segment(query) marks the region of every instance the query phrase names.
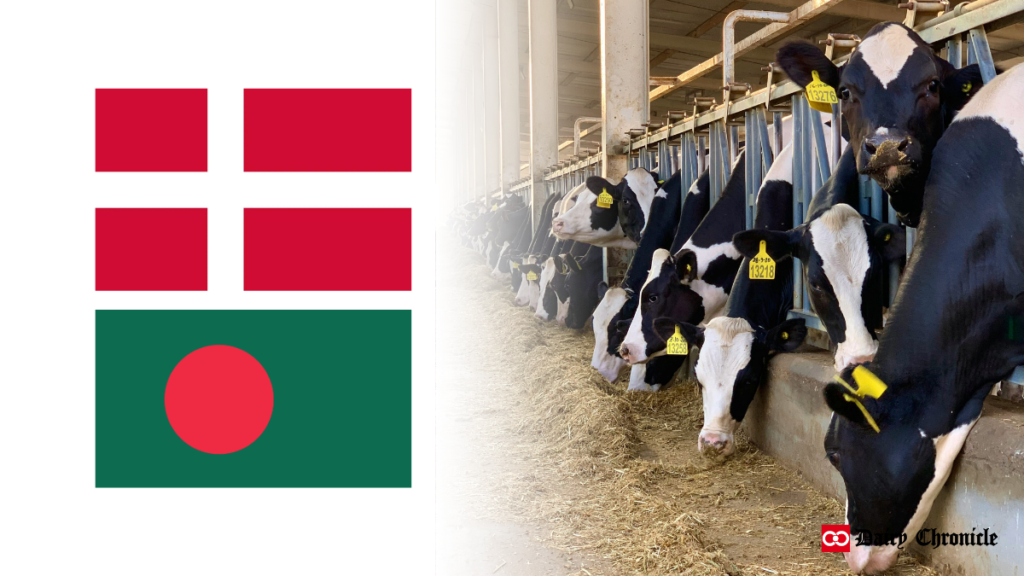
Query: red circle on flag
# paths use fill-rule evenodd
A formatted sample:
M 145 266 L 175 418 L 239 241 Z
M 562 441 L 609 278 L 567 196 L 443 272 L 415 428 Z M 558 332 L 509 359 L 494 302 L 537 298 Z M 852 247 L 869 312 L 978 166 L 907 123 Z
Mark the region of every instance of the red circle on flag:
M 238 451 L 248 446 L 262 434 L 269 422 L 273 411 L 273 390 L 270 379 L 263 367 L 253 356 L 235 347 L 224 345 L 211 345 L 193 351 L 179 362 L 170 375 L 165 391 L 165 408 L 169 422 L 177 435 L 190 446 L 205 453 L 224 454 Z

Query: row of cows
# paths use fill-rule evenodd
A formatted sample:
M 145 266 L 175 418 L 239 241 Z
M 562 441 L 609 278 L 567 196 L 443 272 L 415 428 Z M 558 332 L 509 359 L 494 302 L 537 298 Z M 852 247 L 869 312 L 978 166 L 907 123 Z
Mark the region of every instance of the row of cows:
M 591 319 L 596 342 L 591 365 L 611 382 L 629 365 L 629 389 L 655 391 L 668 384 L 687 358 L 683 349 L 700 349 L 695 371 L 703 393 L 704 423 L 697 442 L 701 452 L 727 455 L 734 450 L 733 435 L 766 374 L 772 355 L 795 350 L 807 335 L 803 320 L 786 318 L 793 303 L 794 257 L 799 259 L 813 310 L 825 325 L 833 345 L 837 380 L 825 388 L 825 400 L 834 413 L 825 444 L 825 455 L 843 476 L 848 496 L 846 518 L 853 534 L 872 535 L 845 555 L 853 572 L 875 573 L 895 563 L 899 535 L 920 530 L 991 388 L 1024 362 L 1024 343 L 1016 326 L 1024 312 L 1024 131 L 1024 64 L 1004 72 L 984 86 L 977 65 L 956 69 L 906 26 L 889 22 L 874 27 L 844 66 L 838 68 L 813 44 L 793 41 L 780 49 L 776 59 L 792 80 L 804 87 L 816 76 L 834 88 L 842 102 L 844 149 L 830 179 L 814 195 L 803 224 L 793 227 L 792 151 L 785 122 L 782 148 L 758 191 L 753 229 L 745 229 L 744 154 L 740 154 L 718 202 L 710 205 L 707 173 L 690 185 L 678 173 L 667 178 L 637 167 L 616 184 L 594 176 L 567 194 L 548 197 L 535 233 L 522 198 L 510 194 L 489 212 L 478 202 L 462 206 L 456 226 L 465 241 L 484 254 L 495 278 L 509 282 L 518 305 L 531 307 L 537 316 L 579 330 Z M 884 275 L 889 263 L 905 258 L 905 232 L 901 226 L 878 222 L 859 213 L 858 174 L 868 174 L 883 188 L 903 225 L 917 228 L 917 241 L 903 271 L 893 306 L 885 310 Z M 602 247 L 636 249 L 622 283 L 612 288 L 602 282 Z M 763 280 L 749 270 L 767 256 L 775 263 L 774 278 Z

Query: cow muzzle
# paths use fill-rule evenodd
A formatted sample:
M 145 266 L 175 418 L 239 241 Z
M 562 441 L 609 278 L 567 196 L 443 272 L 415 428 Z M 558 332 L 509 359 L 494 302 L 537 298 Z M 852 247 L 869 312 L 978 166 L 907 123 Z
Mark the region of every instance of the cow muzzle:
M 564 232 L 565 226 L 565 221 L 560 218 L 555 218 L 552 222 L 551 226 L 552 228 L 552 232 L 556 234 L 556 235 Z
M 851 571 L 857 574 L 876 574 L 889 568 L 895 563 L 899 550 L 894 546 L 879 547 L 875 546 L 856 546 L 857 539 L 853 536 L 850 552 L 844 552 L 844 556 Z
M 915 158 L 918 148 L 911 137 L 898 135 L 891 132 L 885 135 L 874 135 L 864 140 L 857 164 L 860 173 L 870 175 L 884 187 L 891 185 L 912 171 Z
M 725 456 L 731 455 L 735 451 L 735 446 L 732 434 L 718 432 L 704 431 L 702 430 L 698 439 L 698 449 L 701 454 L 708 457 Z

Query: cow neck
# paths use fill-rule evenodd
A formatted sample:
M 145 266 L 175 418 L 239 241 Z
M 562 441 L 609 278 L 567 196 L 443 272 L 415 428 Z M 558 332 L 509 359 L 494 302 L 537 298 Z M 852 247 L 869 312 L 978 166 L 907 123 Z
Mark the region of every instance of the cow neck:
M 746 223 L 745 156 L 745 150 L 739 156 L 720 198 L 710 209 L 707 215 L 691 236 L 690 241 L 693 245 L 704 248 L 730 240 L 733 235 L 745 229 Z
M 621 286 L 634 292 L 639 292 L 648 274 L 654 251 L 660 248 L 670 248 L 673 239 L 681 205 L 681 176 L 678 171 L 666 183 L 662 189 L 666 192 L 665 196 L 656 196 L 651 205 L 649 221 L 627 270 Z
M 983 126 L 951 131 L 957 138 L 940 141 L 927 192 L 917 240 L 875 358 L 868 367 L 888 385 L 893 397 L 880 403 L 892 420 L 919 421 L 930 436 L 948 431 L 966 403 L 1009 374 L 1024 359 L 1024 255 L 1024 246 L 1019 240 L 1019 214 L 1024 213 L 1024 194 L 1019 193 L 1019 182 L 1024 180 L 1024 166 L 1006 131 L 986 130 Z M 955 157 L 956 163 L 942 160 Z
M 692 193 L 687 191 L 681 205 L 679 221 L 676 228 L 676 233 L 670 250 L 674 255 L 686 243 L 708 213 L 710 206 L 710 189 L 709 171 L 705 170 L 695 184 L 697 189 Z
M 837 204 L 847 204 L 859 210 L 860 202 L 859 177 L 857 170 L 855 154 L 852 147 L 847 147 L 841 156 L 839 161 L 832 174 L 822 187 L 815 192 L 808 208 L 806 221 L 810 221 Z

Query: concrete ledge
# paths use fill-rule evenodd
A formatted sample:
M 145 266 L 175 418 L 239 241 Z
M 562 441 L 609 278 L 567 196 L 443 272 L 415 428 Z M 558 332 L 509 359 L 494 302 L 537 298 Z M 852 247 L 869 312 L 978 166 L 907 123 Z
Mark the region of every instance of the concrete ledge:
M 986 402 L 981 419 L 972 431 L 958 460 L 924 527 L 942 532 L 959 533 L 988 529 L 998 535 L 997 545 L 989 547 L 940 547 L 936 549 L 912 547 L 912 551 L 943 573 L 971 575 L 1016 576 L 1024 573 L 1024 527 L 1020 523 L 1024 505 L 1024 406 L 991 396 Z M 822 397 L 822 390 L 834 375 L 831 355 L 825 351 L 778 355 L 770 365 L 768 383 L 756 396 L 744 421 L 745 430 L 754 443 L 789 468 L 797 470 L 811 483 L 829 495 L 845 501 L 845 491 L 841 477 L 825 459 L 823 444 L 831 414 Z

